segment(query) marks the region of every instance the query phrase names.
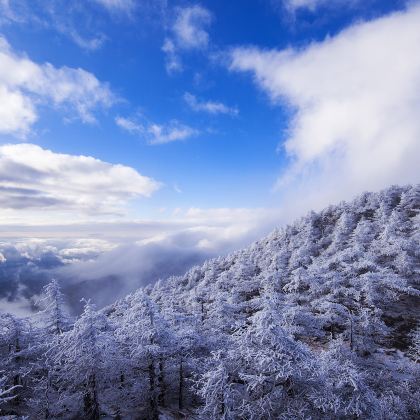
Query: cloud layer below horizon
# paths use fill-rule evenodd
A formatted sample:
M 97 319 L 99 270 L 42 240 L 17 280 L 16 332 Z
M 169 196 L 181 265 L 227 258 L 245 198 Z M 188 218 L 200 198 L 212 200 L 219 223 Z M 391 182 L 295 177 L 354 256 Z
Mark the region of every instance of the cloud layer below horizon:
M 208 258 L 225 254 L 246 245 L 270 231 L 282 215 L 277 212 L 260 209 L 206 209 L 193 208 L 178 212 L 176 221 L 102 223 L 82 225 L 32 226 L 0 226 L 8 238 L 0 242 L 0 311 L 7 311 L 22 315 L 30 315 L 44 285 L 54 277 L 61 282 L 73 312 L 81 310 L 80 301 L 82 297 L 91 298 L 101 307 L 108 304 L 140 287 L 177 274 L 182 274 L 192 266 L 201 263 Z

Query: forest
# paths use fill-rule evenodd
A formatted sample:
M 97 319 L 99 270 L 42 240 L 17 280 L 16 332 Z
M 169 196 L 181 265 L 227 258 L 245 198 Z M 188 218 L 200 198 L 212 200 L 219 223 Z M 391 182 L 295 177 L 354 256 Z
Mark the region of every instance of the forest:
M 68 314 L 65 298 L 56 280 L 45 287 L 39 302 L 39 312 L 24 319 L 7 313 L 0 314 L 0 415 L 12 419 L 226 419 L 420 419 L 420 291 L 420 186 L 394 186 L 377 193 L 364 193 L 353 200 L 313 212 L 244 249 L 191 268 L 185 275 L 161 279 L 98 311 L 91 300 L 85 300 L 83 313 L 75 319 Z

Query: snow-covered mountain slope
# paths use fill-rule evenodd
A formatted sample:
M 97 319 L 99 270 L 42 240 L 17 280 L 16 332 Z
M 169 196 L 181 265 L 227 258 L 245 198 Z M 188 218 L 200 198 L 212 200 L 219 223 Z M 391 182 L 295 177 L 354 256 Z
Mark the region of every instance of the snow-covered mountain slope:
M 353 201 L 329 207 L 318 213 L 312 212 L 293 224 L 278 230 L 247 248 L 227 256 L 211 260 L 181 276 L 170 278 L 146 289 L 147 294 L 156 304 L 161 315 L 178 337 L 189 337 L 188 349 L 198 358 L 213 355 L 212 362 L 190 366 L 190 374 L 201 373 L 201 397 L 205 398 L 202 412 L 213 418 L 229 411 L 219 397 L 229 389 L 231 415 L 224 418 L 270 418 L 295 412 L 322 418 L 356 416 L 367 418 L 409 418 L 414 415 L 413 401 L 407 396 L 418 372 L 418 367 L 412 363 L 418 353 L 420 304 L 419 294 L 420 272 L 420 185 L 403 187 L 393 187 L 378 193 L 364 193 Z M 270 365 L 281 350 L 273 340 L 282 335 L 290 340 L 290 345 L 303 346 L 306 356 L 317 361 L 315 370 L 331 382 L 318 391 L 320 400 L 305 391 L 314 377 L 294 366 L 290 378 L 308 375 L 306 383 L 297 388 L 290 385 L 289 393 L 302 392 L 302 406 L 290 400 L 279 408 L 274 402 L 284 401 L 285 395 L 277 390 L 266 391 L 279 379 Z M 109 309 L 110 317 L 119 322 L 134 311 L 142 291 L 133 294 Z M 325 368 L 325 362 L 347 376 L 352 369 L 364 377 L 364 385 L 342 384 L 342 393 L 349 392 L 346 397 L 337 395 L 335 373 Z M 293 350 L 281 363 L 291 366 L 296 362 Z M 338 399 L 334 403 L 325 396 L 327 390 Z M 264 353 L 266 345 L 271 350 L 271 357 Z M 386 385 L 387 380 L 395 383 L 395 389 Z M 216 392 L 219 399 L 207 399 Z M 249 350 L 254 346 L 254 353 L 250 357 Z M 275 335 L 267 338 L 264 333 Z
M 183 276 L 173 277 L 148 288 L 148 292 L 165 313 L 175 308 L 187 314 L 200 314 L 209 325 L 213 324 L 213 318 L 221 319 L 232 328 L 241 323 L 257 307 L 261 292 L 267 283 L 274 287 L 281 298 L 278 309 L 286 323 L 292 325 L 302 340 L 321 344 L 346 331 L 350 316 L 354 319 L 354 346 L 368 348 L 362 341 L 368 341 L 370 335 L 385 346 L 406 350 L 410 340 L 407 334 L 414 327 L 419 315 L 418 289 L 420 281 L 420 186 L 392 187 L 379 193 L 366 193 L 351 202 L 329 207 L 318 213 L 312 212 L 291 225 L 275 231 L 269 236 L 245 249 L 224 257 L 214 259 L 192 269 Z M 128 296 L 123 306 L 131 302 Z

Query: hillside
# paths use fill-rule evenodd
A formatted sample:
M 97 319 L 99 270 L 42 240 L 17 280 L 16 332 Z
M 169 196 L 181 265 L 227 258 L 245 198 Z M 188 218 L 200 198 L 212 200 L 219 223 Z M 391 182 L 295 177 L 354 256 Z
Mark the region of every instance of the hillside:
M 308 419 L 416 419 L 420 414 L 419 372 L 420 186 L 390 187 L 379 193 L 365 193 L 353 201 L 329 207 L 318 213 L 313 212 L 244 249 L 227 256 L 213 259 L 181 276 L 169 278 L 132 294 L 99 312 L 88 302 L 83 313 L 73 324 L 64 313 L 57 283 L 46 290 L 46 308 L 41 315 L 42 326 L 4 316 L 0 348 L 10 385 L 23 385 L 15 400 L 4 402 L 4 413 L 36 413 L 34 418 L 99 418 L 100 414 L 120 418 L 156 419 L 160 416 L 211 419 Z M 24 373 L 30 364 L 30 373 Z
M 212 314 L 219 318 L 217 307 L 231 310 L 232 327 L 242 323 L 258 304 L 262 292 L 266 286 L 273 287 L 280 300 L 278 309 L 283 315 L 285 326 L 289 323 L 299 330 L 294 332 L 304 341 L 322 344 L 343 333 L 351 312 L 354 322 L 356 347 L 364 347 L 357 337 L 359 324 L 364 316 L 377 324 L 371 334 L 381 338 L 385 347 L 406 350 L 409 342 L 406 332 L 415 327 L 418 309 L 415 289 L 419 287 L 420 273 L 420 234 L 419 230 L 420 186 L 403 188 L 394 187 L 377 194 L 365 193 L 352 202 L 330 207 L 319 213 L 312 212 L 290 226 L 275 231 L 269 236 L 245 249 L 223 258 L 217 258 L 191 270 L 183 276 L 159 282 L 147 291 L 166 312 L 172 307 L 192 314 L 202 311 L 203 317 L 210 327 L 214 322 Z

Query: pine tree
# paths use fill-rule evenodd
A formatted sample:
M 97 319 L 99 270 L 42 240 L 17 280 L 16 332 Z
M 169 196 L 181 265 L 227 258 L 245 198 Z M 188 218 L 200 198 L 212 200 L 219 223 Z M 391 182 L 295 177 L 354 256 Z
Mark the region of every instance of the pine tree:
M 10 314 L 0 314 L 0 357 L 1 367 L 5 374 L 3 378 L 3 385 L 8 391 L 8 403 L 3 405 L 3 411 L 14 414 L 18 413 L 24 409 L 26 405 L 26 400 L 31 394 L 29 375 L 32 365 L 38 356 L 37 351 L 37 342 L 36 331 L 28 319 L 21 319 Z
M 103 408 L 111 402 L 105 400 L 106 390 L 117 382 L 119 376 L 118 361 L 118 348 L 113 336 L 113 332 L 105 315 L 95 309 L 94 305 L 87 300 L 83 313 L 75 323 L 73 328 L 69 331 L 56 336 L 52 347 L 49 351 L 49 359 L 52 363 L 50 371 L 59 387 L 61 397 L 56 410 L 64 414 L 67 410 L 80 412 L 83 418 L 90 420 L 98 420 Z M 119 396 L 114 394 L 113 398 Z
M 71 320 L 66 309 L 65 299 L 60 289 L 59 283 L 54 279 L 43 288 L 43 295 L 39 302 L 42 306 L 42 310 L 39 314 L 46 332 L 50 334 L 60 334 L 70 329 L 71 324 Z

